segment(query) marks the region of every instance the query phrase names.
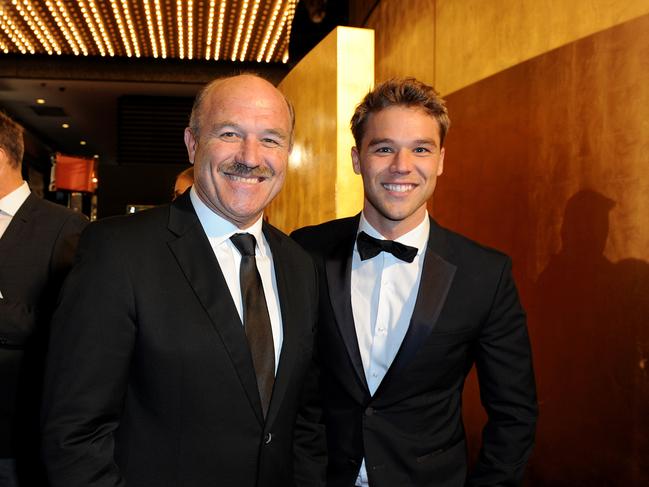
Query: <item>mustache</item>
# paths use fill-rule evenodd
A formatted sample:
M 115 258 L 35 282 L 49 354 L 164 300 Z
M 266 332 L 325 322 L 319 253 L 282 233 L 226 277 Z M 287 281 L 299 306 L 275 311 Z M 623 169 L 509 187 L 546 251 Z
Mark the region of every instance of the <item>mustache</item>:
M 275 172 L 272 168 L 265 166 L 256 166 L 250 167 L 243 163 L 235 161 L 231 161 L 221 166 L 220 171 L 231 175 L 245 177 L 250 177 L 269 178 L 274 176 Z

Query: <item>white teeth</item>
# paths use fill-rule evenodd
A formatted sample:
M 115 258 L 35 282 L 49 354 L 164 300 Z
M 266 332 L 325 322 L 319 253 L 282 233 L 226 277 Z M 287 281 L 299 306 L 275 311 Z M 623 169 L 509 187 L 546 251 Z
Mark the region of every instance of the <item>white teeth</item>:
M 411 184 L 389 184 L 385 183 L 387 184 L 383 184 L 383 187 L 389 191 L 398 192 L 406 192 L 410 190 L 414 189 L 415 185 Z
M 234 181 L 252 184 L 254 183 L 258 183 L 260 182 L 260 178 L 254 177 L 256 178 L 249 178 L 233 175 L 228 175 L 228 177 Z

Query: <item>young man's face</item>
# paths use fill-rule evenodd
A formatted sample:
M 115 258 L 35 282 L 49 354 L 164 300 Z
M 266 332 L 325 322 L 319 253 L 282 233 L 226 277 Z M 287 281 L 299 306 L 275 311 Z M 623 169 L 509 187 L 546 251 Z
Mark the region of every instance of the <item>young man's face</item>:
M 368 116 L 365 133 L 361 142 L 361 147 L 352 147 L 352 159 L 355 173 L 362 175 L 364 187 L 364 215 L 372 225 L 386 237 L 396 238 L 415 228 L 425 218 L 427 202 L 434 192 L 437 177 L 443 173 L 444 148 L 441 148 L 439 122 L 420 107 L 392 106 Z

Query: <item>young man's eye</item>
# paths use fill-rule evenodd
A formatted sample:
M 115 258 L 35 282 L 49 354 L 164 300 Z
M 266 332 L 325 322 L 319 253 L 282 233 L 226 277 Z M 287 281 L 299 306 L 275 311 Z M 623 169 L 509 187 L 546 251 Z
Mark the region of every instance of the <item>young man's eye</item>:
M 376 147 L 376 152 L 379 153 L 391 153 L 392 151 L 393 150 L 389 147 L 378 147 L 377 149 Z
M 418 147 L 414 149 L 415 154 L 416 153 L 426 153 L 430 152 L 430 150 L 424 147 Z

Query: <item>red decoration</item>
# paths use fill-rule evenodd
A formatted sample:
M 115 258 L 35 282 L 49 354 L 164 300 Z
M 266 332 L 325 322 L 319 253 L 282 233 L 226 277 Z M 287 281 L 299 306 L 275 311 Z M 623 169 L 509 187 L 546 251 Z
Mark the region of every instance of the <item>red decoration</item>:
M 86 192 L 94 192 L 97 187 L 97 180 L 96 176 L 97 168 L 97 161 L 93 158 L 87 158 L 68 156 L 58 153 L 55 155 L 55 185 L 58 190 L 62 190 Z

